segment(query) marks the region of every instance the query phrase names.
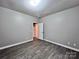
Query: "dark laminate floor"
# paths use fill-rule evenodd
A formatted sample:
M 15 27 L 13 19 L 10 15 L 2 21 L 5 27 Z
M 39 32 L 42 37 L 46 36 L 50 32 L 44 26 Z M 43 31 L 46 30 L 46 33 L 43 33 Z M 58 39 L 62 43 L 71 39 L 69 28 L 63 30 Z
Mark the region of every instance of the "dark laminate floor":
M 36 41 L 33 41 L 20 45 L 10 48 L 0 51 L 0 59 L 79 59 L 79 53 L 65 48 L 63 47 L 61 47 L 57 45 L 44 41 L 40 40 Z

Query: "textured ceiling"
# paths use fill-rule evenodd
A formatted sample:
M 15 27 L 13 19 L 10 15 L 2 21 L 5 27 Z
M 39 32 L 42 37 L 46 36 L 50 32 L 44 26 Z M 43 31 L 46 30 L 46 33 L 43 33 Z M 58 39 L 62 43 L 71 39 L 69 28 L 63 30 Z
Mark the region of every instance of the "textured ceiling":
M 79 0 L 40 0 L 41 2 L 37 5 L 39 6 L 33 6 L 29 4 L 30 0 L 0 0 L 0 6 L 8 8 L 13 10 L 27 14 L 32 16 L 39 17 L 47 16 L 47 15 L 61 11 L 65 10 L 66 9 L 74 7 L 79 5 Z

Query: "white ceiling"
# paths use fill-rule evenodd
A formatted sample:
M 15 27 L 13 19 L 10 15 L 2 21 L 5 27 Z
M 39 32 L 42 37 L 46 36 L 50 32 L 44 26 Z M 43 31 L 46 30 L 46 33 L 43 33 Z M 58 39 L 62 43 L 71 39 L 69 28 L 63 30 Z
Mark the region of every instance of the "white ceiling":
M 30 5 L 29 1 L 30 3 L 30 0 L 0 0 L 0 6 L 8 8 L 14 10 L 27 14 L 33 16 L 37 17 L 41 17 L 54 13 L 65 10 L 66 9 L 74 7 L 79 5 L 79 0 L 40 0 L 41 2 L 37 5 L 39 6 L 34 6 Z

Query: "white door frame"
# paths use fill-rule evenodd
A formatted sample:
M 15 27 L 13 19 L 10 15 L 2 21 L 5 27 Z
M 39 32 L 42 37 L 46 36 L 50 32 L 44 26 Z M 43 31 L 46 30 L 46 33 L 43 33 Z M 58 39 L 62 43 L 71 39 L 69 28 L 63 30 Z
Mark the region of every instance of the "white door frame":
M 44 27 L 43 29 L 44 25 L 43 23 L 38 23 L 39 27 L 39 39 L 43 40 L 44 38 Z

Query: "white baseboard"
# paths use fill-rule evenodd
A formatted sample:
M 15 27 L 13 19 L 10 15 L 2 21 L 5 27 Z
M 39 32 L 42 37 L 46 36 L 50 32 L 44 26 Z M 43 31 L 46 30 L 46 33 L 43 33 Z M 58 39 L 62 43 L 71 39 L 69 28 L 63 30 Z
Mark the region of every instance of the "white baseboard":
M 29 42 L 33 40 L 34 39 L 30 39 L 30 40 L 25 41 L 14 44 L 2 47 L 0 47 L 0 51 L 1 50 L 12 47 L 18 45 Z
M 52 43 L 63 47 L 73 50 L 79 52 L 79 49 L 74 48 L 69 46 L 58 43 L 45 39 L 44 40 Z

